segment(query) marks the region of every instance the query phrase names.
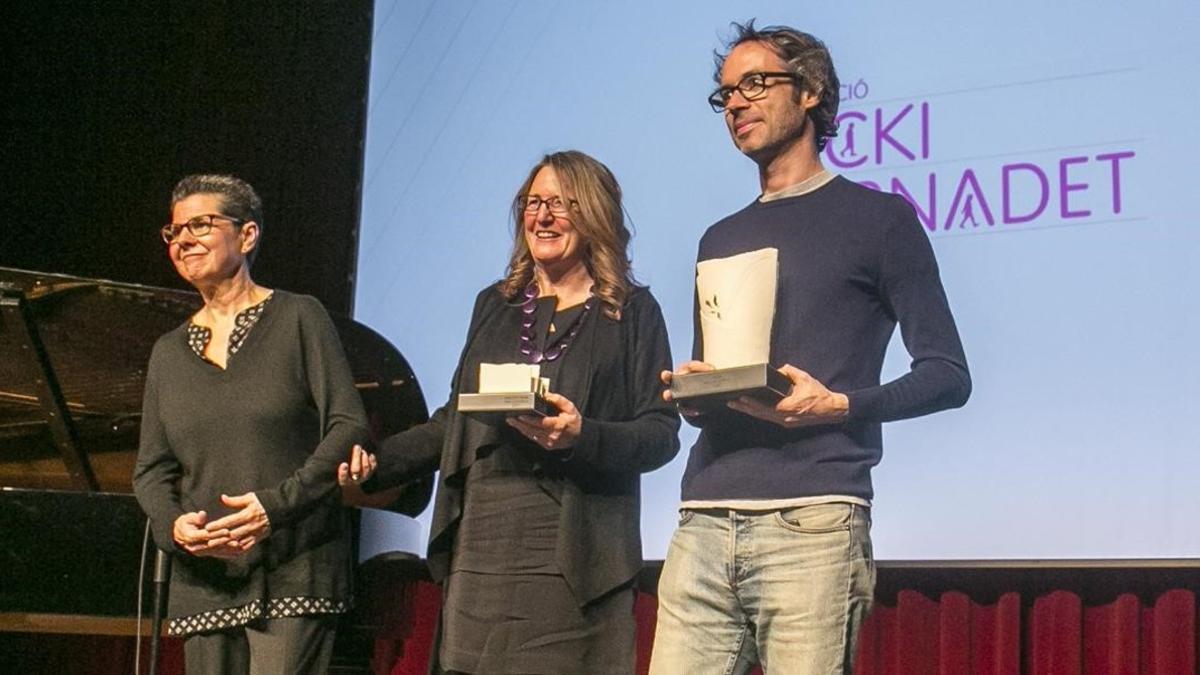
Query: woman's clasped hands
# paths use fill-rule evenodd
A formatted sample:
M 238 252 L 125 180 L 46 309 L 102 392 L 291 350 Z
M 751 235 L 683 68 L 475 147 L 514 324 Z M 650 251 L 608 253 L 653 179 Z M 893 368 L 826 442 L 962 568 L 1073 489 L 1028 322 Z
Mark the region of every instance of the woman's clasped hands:
M 178 545 L 192 555 L 204 557 L 233 558 L 246 553 L 268 536 L 270 531 L 269 518 L 254 492 L 235 496 L 221 495 L 222 505 L 237 510 L 221 518 L 209 522 L 207 512 L 201 511 L 185 513 L 175 520 L 173 528 L 173 538 Z

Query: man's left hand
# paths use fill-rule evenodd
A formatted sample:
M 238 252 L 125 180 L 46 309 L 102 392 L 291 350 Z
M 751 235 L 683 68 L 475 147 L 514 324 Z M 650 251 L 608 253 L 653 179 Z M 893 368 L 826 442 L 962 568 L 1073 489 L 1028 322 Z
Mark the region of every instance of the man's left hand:
M 846 395 L 831 391 L 808 373 L 789 364 L 779 369 L 792 383 L 790 394 L 771 406 L 751 397 L 742 397 L 727 403 L 729 408 L 768 422 L 787 428 L 791 428 L 842 423 L 848 415 L 849 401 Z

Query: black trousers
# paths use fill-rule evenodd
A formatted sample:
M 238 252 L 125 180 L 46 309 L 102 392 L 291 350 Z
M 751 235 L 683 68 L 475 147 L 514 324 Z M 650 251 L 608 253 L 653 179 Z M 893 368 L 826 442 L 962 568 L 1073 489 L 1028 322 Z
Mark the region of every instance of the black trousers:
M 184 646 L 186 675 L 323 675 L 327 673 L 332 656 L 337 615 L 283 618 L 255 621 L 248 625 L 219 632 L 195 635 L 185 639 Z

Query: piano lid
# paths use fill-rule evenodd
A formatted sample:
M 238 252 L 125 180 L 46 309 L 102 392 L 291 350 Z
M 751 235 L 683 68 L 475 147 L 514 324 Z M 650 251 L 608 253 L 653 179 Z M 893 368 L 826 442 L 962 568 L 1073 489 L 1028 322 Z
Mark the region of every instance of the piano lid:
M 146 364 L 155 340 L 187 319 L 202 305 L 198 293 L 0 267 L 0 487 L 128 492 L 136 451 Z M 427 419 L 427 408 L 419 386 L 408 363 L 390 343 L 369 328 L 345 317 L 333 316 L 376 437 L 390 435 Z M 428 500 L 428 490 L 418 489 L 400 511 L 418 513 Z

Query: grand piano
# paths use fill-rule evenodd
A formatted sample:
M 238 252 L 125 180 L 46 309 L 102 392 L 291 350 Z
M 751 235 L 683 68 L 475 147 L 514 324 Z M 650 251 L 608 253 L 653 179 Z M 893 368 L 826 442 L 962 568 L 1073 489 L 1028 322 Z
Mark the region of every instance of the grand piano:
M 139 600 L 144 618 L 150 615 L 149 568 L 153 566 L 153 546 L 145 539 L 145 518 L 131 494 L 146 365 L 153 342 L 200 308 L 197 293 L 11 269 L 0 267 L 0 647 L 6 672 L 130 672 L 133 650 L 124 644 L 138 631 Z M 394 433 L 428 419 L 424 397 L 408 363 L 392 345 L 370 329 L 350 319 L 333 316 L 376 437 Z M 432 477 L 382 494 L 374 506 L 413 516 L 427 506 L 432 490 Z M 418 560 L 385 569 L 359 582 L 359 588 L 371 590 L 421 569 Z M 346 621 L 353 626 L 344 633 L 369 638 L 369 627 L 376 622 L 369 601 Z M 363 651 L 361 641 L 345 650 L 351 656 L 334 658 L 337 672 L 367 672 L 352 654 Z

